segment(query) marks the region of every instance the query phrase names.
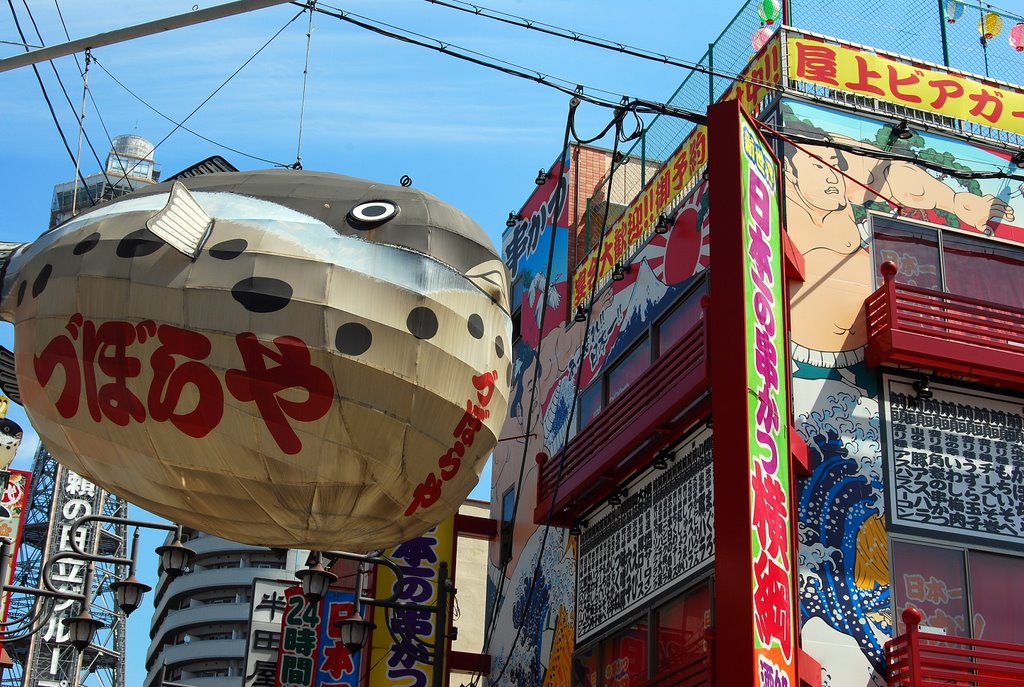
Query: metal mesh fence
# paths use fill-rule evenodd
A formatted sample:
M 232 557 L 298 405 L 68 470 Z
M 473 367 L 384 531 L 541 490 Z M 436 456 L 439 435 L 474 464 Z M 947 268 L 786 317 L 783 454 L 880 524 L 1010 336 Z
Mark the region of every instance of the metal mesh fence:
M 1018 51 L 1010 42 L 1014 24 L 1024 22 L 1024 18 L 1012 12 L 973 0 L 790 0 L 788 23 L 793 27 L 913 58 L 1015 84 L 1024 83 L 1024 51 Z M 719 77 L 692 70 L 668 100 L 671 105 L 702 113 L 730 87 L 733 76 L 741 73 L 754 53 L 751 37 L 762 24 L 757 9 L 763 0 L 747 0 L 698 62 Z M 624 194 L 620 188 L 614 195 L 627 201 L 639 194 L 652 175 L 653 163 L 664 162 L 696 126 L 692 122 L 660 115 L 649 123 L 643 135 L 627 153 L 631 158 L 643 160 L 640 175 L 630 175 Z M 986 13 L 996 14 L 1003 25 L 1000 34 L 984 41 L 979 29 Z M 998 140 L 1005 138 L 1001 133 L 965 123 L 962 128 Z M 579 258 L 595 245 L 600 232 L 592 227 Z M 597 198 L 610 198 L 605 179 L 591 194 Z M 617 171 L 616 175 L 616 185 L 624 182 Z

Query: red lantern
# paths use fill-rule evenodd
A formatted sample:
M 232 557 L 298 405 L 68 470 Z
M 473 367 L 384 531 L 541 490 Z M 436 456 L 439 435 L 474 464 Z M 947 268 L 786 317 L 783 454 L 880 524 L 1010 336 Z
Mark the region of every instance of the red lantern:
M 1011 29 L 1009 35 L 1009 43 L 1018 52 L 1024 51 L 1024 22 L 1017 22 Z

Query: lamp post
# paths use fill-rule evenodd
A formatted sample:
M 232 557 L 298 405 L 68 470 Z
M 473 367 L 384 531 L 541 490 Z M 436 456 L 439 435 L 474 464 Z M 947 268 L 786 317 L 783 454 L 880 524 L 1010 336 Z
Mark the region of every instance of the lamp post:
M 364 619 L 360 612 L 361 604 L 395 610 L 427 612 L 435 616 L 434 637 L 422 659 L 433 666 L 432 687 L 443 687 L 443 667 L 444 645 L 449 636 L 447 631 L 449 595 L 456 593 L 448 576 L 448 563 L 443 561 L 439 565 L 437 596 L 434 604 L 425 604 L 401 600 L 400 595 L 405 586 L 405 576 L 398 564 L 382 556 L 330 551 L 314 553 L 307 568 L 295 573 L 301 582 L 304 594 L 311 600 L 319 600 L 323 596 L 314 596 L 319 589 L 324 592 L 337 577 L 324 568 L 321 560 L 347 560 L 359 563 L 356 590 L 356 614 L 336 623 L 342 641 L 351 653 L 356 653 L 362 648 L 375 625 Z M 396 579 L 391 596 L 384 598 L 367 597 L 363 593 L 364 566 L 372 565 L 389 567 Z M 409 648 L 419 651 L 420 647 L 410 644 Z M 413 635 L 414 641 L 418 643 L 417 635 Z
M 88 515 L 75 520 L 70 526 L 68 540 L 72 550 L 60 552 L 43 562 L 42 569 L 42 589 L 4 584 L 0 585 L 0 593 L 17 593 L 32 596 L 36 599 L 29 611 L 19 618 L 0 623 L 0 644 L 25 639 L 39 632 L 54 613 L 54 604 L 45 605 L 46 601 L 67 600 L 79 602 L 79 614 L 61 621 L 67 627 L 72 646 L 81 652 L 89 646 L 96 631 L 104 624 L 92 616 L 89 610 L 93 602 L 93 582 L 96 563 L 128 567 L 128 577 L 111 585 L 117 605 L 128 616 L 140 606 L 144 594 L 152 588 L 135 577 L 138 553 L 139 527 L 176 532 L 174 543 L 158 548 L 165 571 L 172 576 L 179 574 L 190 564 L 196 553 L 181 544 L 181 526 L 147 522 L 102 515 Z M 106 522 L 136 527 L 129 558 L 87 553 L 80 548 L 77 530 L 89 522 Z M 51 567 L 68 559 L 87 563 L 81 592 L 58 588 L 51 579 Z M 10 539 L 2 538 L 0 542 L 0 581 L 8 579 L 12 555 Z

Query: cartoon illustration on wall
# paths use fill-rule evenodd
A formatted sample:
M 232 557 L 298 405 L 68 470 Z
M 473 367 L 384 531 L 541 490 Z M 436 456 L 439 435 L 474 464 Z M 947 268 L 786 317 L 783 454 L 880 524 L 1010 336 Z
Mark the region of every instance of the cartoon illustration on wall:
M 510 413 L 493 460 L 493 502 L 500 511 L 503 495 L 517 499 L 516 513 L 532 513 L 536 502 L 537 455 L 556 456 L 575 432 L 575 408 L 580 394 L 661 315 L 708 265 L 708 234 L 707 185 L 705 181 L 680 205 L 669 233 L 652 235 L 652 239 L 633 257 L 623 280 L 610 283 L 594 295 L 588 324 L 575 322 L 568 309 L 564 258 L 569 230 L 560 227 L 539 237 L 535 254 L 520 262 L 523 336 L 515 344 Z M 490 604 L 498 606 L 489 653 L 510 658 L 492 665 L 492 680 L 504 671 L 500 683 L 542 687 L 568 684 L 575 636 L 574 621 L 575 547 L 566 530 L 529 524 L 529 518 L 519 518 L 515 525 L 507 565 L 497 559 L 498 550 L 492 546 L 489 584 Z M 544 276 L 550 241 L 555 241 L 552 278 Z M 528 339 L 530 329 L 538 334 L 539 346 Z M 540 330 L 540 307 L 547 307 Z
M 985 171 L 1007 170 L 1008 155 L 917 131 L 906 140 L 895 136 L 892 123 L 868 120 L 797 102 L 783 104 L 784 131 L 798 143 L 784 145 L 787 232 L 805 261 L 805 282 L 790 282 L 795 426 L 811 448 L 813 474 L 799 486 L 802 635 L 805 648 L 821 663 L 830 687 L 884 684 L 883 644 L 893 633 L 879 419 L 877 372 L 863 364 L 867 334 L 863 304 L 879 282 L 872 233 L 885 223 L 923 221 L 977 235 L 1017 240 L 1020 231 L 1012 222 L 1024 216 L 1024 203 L 1014 210 L 1014 196 L 1003 181 L 959 178 L 874 153 L 901 153 L 948 168 Z M 884 256 L 896 260 L 905 280 L 928 268 L 895 251 Z

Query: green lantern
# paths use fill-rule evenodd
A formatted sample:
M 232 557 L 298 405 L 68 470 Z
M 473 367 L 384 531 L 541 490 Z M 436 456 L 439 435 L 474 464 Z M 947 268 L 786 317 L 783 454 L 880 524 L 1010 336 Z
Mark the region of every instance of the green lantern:
M 758 14 L 760 18 L 765 24 L 770 25 L 774 23 L 781 15 L 781 4 L 780 0 L 761 0 L 758 6 Z

